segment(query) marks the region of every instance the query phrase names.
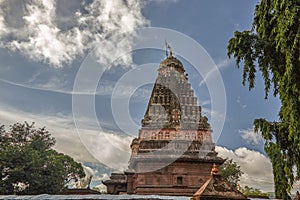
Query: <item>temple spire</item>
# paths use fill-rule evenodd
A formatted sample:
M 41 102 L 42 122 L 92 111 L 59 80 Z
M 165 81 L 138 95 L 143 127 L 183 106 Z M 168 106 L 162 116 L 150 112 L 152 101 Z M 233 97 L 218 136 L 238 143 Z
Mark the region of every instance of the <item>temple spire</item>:
M 169 45 L 170 51 L 170 57 L 174 57 L 172 55 L 172 49 Z

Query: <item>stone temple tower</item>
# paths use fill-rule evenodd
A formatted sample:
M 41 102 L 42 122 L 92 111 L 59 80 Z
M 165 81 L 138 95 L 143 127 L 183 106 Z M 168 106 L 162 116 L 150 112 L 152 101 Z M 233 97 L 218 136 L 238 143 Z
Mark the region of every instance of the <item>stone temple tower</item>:
M 139 132 L 138 137 L 133 140 L 131 146 L 132 152 L 128 168 L 123 174 L 112 174 L 111 179 L 104 182 L 108 189 L 108 193 L 113 194 L 122 192 L 130 194 L 151 194 L 164 195 L 191 196 L 210 178 L 210 174 L 213 164 L 219 165 L 223 163 L 223 159 L 217 156 L 214 143 L 212 141 L 212 130 L 207 118 L 201 114 L 201 108 L 197 103 L 197 99 L 192 88 L 182 63 L 177 58 L 172 55 L 171 49 L 166 59 L 161 62 L 158 69 L 158 73 L 144 117 L 141 122 L 142 126 Z

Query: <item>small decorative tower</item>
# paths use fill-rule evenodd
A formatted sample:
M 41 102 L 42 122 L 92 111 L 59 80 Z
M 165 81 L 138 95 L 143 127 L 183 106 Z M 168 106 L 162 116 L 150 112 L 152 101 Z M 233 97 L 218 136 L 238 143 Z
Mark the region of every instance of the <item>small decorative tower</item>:
M 230 200 L 250 200 L 233 186 L 228 183 L 227 181 L 222 178 L 220 174 L 218 174 L 218 169 L 216 165 L 214 164 L 212 169 L 211 172 L 211 176 L 199 189 L 191 198 L 190 200 L 219 200 L 223 199 Z

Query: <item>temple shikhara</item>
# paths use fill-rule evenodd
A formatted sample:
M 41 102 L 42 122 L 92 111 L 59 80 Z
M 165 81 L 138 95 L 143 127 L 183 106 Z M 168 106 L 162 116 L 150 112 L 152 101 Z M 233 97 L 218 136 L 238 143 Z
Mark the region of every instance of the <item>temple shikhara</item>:
M 159 64 L 158 73 L 146 111 L 141 123 L 142 125 L 137 138 L 132 141 L 131 147 L 132 151 L 128 169 L 123 173 L 112 173 L 109 180 L 104 181 L 108 194 L 118 194 L 122 193 L 133 194 L 152 194 L 161 195 L 192 196 L 211 176 L 211 170 L 214 164 L 217 166 L 224 162 L 223 158 L 218 157 L 212 138 L 212 128 L 208 122 L 207 117 L 201 115 L 201 107 L 197 105 L 197 100 L 181 61 L 172 55 L 171 49 L 166 58 Z

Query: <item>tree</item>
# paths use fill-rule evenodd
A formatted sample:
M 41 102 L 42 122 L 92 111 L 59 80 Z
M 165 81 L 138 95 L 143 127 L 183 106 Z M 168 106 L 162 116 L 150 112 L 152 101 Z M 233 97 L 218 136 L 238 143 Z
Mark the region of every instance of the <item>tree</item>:
M 219 168 L 219 171 L 223 179 L 227 181 L 232 185 L 235 187 L 237 187 L 238 182 L 240 181 L 240 176 L 244 173 L 241 170 L 239 165 L 231 159 L 230 160 L 226 160 Z
M 256 188 L 250 187 L 246 185 L 244 188 L 241 188 L 241 191 L 245 196 L 255 198 L 268 198 L 269 196 L 269 194 L 268 193 L 264 193 L 260 190 Z
M 256 6 L 252 30 L 240 32 L 236 31 L 233 38 L 229 40 L 228 51 L 229 57 L 233 55 L 236 60 L 237 67 L 243 60 L 243 85 L 248 81 L 250 90 L 255 86 L 256 71 L 260 71 L 264 80 L 265 90 L 265 98 L 267 98 L 271 85 L 273 88 L 273 96 L 279 96 L 281 103 L 278 122 L 270 122 L 264 119 L 256 119 L 254 123 L 256 131 L 261 130 L 262 135 L 265 140 L 265 149 L 272 163 L 273 168 L 276 198 L 290 199 L 289 194 L 295 180 L 299 179 L 300 175 L 300 80 L 300 0 L 261 0 L 259 4 Z M 297 173 L 292 173 L 294 168 Z
M 33 194 L 48 193 L 53 194 L 61 192 L 65 189 L 67 183 L 71 180 L 81 178 L 85 175 L 81 164 L 76 162 L 70 157 L 51 149 L 55 145 L 55 140 L 51 136 L 49 132 L 44 128 L 34 129 L 34 122 L 31 125 L 25 122 L 24 124 L 17 123 L 10 126 L 10 130 L 6 131 L 4 126 L 0 126 L 0 168 L 1 172 L 0 177 L 0 194 Z

